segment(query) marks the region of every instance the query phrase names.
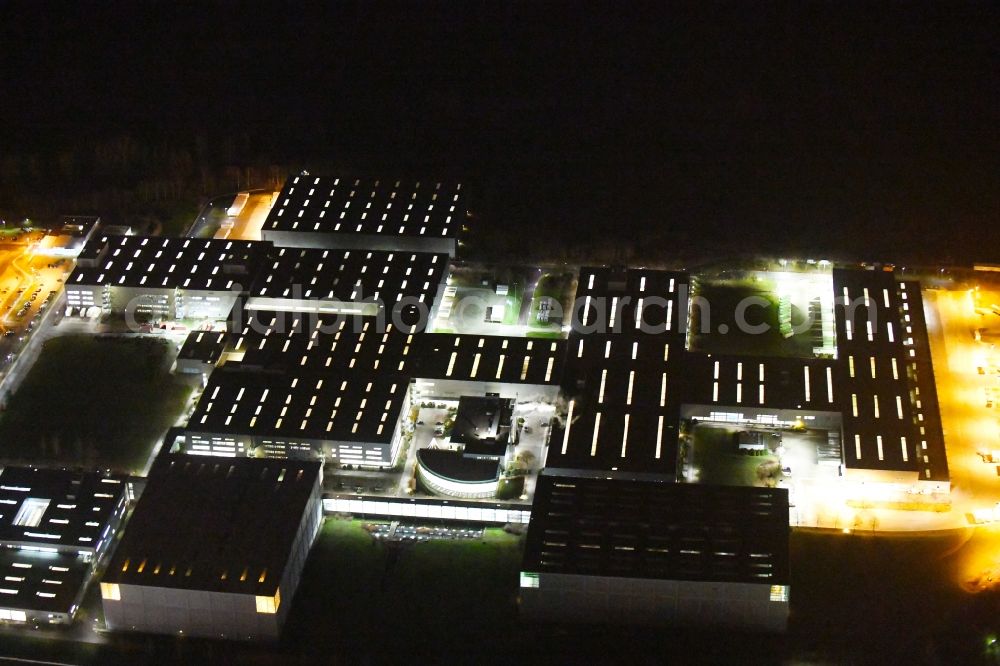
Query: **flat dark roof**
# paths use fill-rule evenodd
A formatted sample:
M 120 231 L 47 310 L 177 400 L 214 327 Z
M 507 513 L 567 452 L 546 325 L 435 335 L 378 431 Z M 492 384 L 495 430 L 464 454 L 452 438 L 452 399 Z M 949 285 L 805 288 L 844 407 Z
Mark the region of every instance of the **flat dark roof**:
M 566 345 L 566 360 L 562 388 L 572 410 L 566 422 L 553 428 L 546 465 L 553 467 L 639 472 L 672 477 L 675 473 L 680 394 L 674 384 L 681 375 L 685 346 L 689 277 L 685 272 L 617 267 L 582 267 L 575 298 L 580 311 Z
M 27 467 L 5 467 L 0 472 L 0 544 L 26 544 L 67 549 L 95 550 L 115 509 L 124 501 L 126 475 Z
M 841 404 L 837 383 L 839 371 L 837 362 L 831 359 L 813 359 L 759 356 L 736 356 L 693 352 L 683 355 L 683 370 L 674 378 L 677 389 L 682 392 L 685 403 L 722 406 L 840 412 Z
M 836 359 L 722 355 L 686 351 L 684 294 L 689 281 L 684 273 L 612 268 L 582 268 L 577 290 L 589 312 L 589 326 L 579 327 L 567 339 L 562 388 L 572 410 L 569 421 L 554 427 L 546 465 L 556 468 L 674 476 L 680 411 L 684 404 L 716 405 L 728 412 L 754 408 L 840 413 L 843 426 L 843 449 L 848 468 L 915 472 L 924 480 L 947 480 L 947 467 L 918 282 L 898 282 L 892 272 L 834 269 L 833 276 L 838 354 Z M 670 313 L 671 328 L 644 315 L 653 293 L 664 297 Z M 853 305 L 854 319 L 848 325 L 844 298 Z M 869 339 L 869 313 L 873 323 Z M 664 311 L 663 300 L 655 306 Z
M 561 378 L 566 340 L 441 333 L 428 333 L 417 337 L 418 349 L 415 357 L 417 362 L 413 375 L 418 378 L 490 382 L 535 384 L 558 384 Z
M 390 305 L 403 298 L 418 300 L 430 308 L 446 275 L 449 261 L 449 254 L 402 251 L 324 249 L 306 249 L 282 247 L 274 249 L 251 288 L 250 296 L 261 298 L 354 301 L 365 299 L 380 300 Z
M 269 230 L 277 231 L 423 237 L 430 238 L 454 238 L 466 215 L 461 183 L 391 179 L 323 177 L 301 174 L 288 179 L 263 226 L 265 234 Z
M 29 551 L 20 549 L 0 548 L 0 608 L 41 612 L 71 614 L 75 602 L 86 580 L 90 565 L 89 561 L 76 554 Z
M 678 483 L 543 474 L 538 477 L 522 569 L 531 572 L 721 582 L 772 584 L 789 584 L 789 553 L 788 498 L 786 489 L 708 486 Z
M 581 314 L 573 319 L 577 332 L 637 332 L 643 324 L 646 333 L 660 333 L 673 334 L 682 342 L 686 337 L 687 302 L 690 290 L 690 276 L 685 272 L 636 268 L 628 269 L 621 267 L 582 267 L 575 296 Z
M 663 361 L 665 343 L 655 335 L 636 341 L 636 358 L 632 358 L 632 339 L 628 336 L 590 336 L 585 339 L 569 341 L 568 377 L 562 386 L 568 398 L 566 422 L 554 426 L 549 443 L 547 466 L 568 468 L 640 471 L 673 476 L 676 464 L 676 440 L 679 415 L 679 392 L 672 389 L 677 361 L 684 348 L 679 348 L 669 362 Z M 583 342 L 584 348 L 593 347 L 601 360 L 587 363 L 587 351 L 582 359 L 576 359 L 574 342 Z M 606 359 L 604 349 L 611 350 Z
M 139 236 L 111 236 L 104 234 L 94 237 L 83 247 L 75 269 L 66 281 L 66 286 L 81 285 L 102 285 L 132 287 L 225 291 L 248 288 L 251 277 L 256 271 L 269 243 L 249 241 Z
M 383 327 L 375 317 L 311 313 L 300 313 L 234 309 L 229 324 L 232 331 L 227 348 L 233 352 L 243 352 L 241 366 L 288 372 L 346 372 L 360 378 L 387 375 L 408 374 L 413 365 L 418 335 L 408 330 L 403 330 L 387 321 Z
M 499 463 L 495 460 L 471 458 L 465 457 L 461 452 L 437 449 L 421 448 L 416 453 L 419 464 L 423 467 L 437 475 L 457 482 L 470 483 L 492 481 L 499 478 Z
M 187 426 L 188 432 L 273 437 L 296 440 L 322 440 L 390 442 L 409 389 L 409 379 L 397 375 L 376 373 L 350 374 L 341 368 L 322 374 L 297 372 L 293 369 L 283 372 L 244 370 L 237 364 L 227 364 L 213 372 Z
M 900 283 L 908 296 L 910 320 L 903 323 L 913 328 L 907 335 L 912 335 L 914 354 L 911 358 L 913 374 L 909 382 L 920 397 L 921 405 L 919 412 L 924 417 L 917 425 L 917 430 L 920 437 L 921 449 L 917 452 L 925 466 L 922 477 L 934 480 L 949 480 L 949 472 L 933 366 L 930 347 L 924 314 L 922 294 L 919 281 L 904 281 Z
M 919 285 L 915 282 L 899 282 L 890 271 L 834 269 L 835 317 L 841 386 L 839 393 L 843 418 L 845 463 L 850 468 L 917 472 L 923 480 L 948 480 L 948 473 L 935 389 L 931 388 L 933 375 Z
M 310 510 L 310 497 L 322 467 L 319 462 L 245 458 L 218 459 L 166 454 L 157 458 L 148 477 L 147 484 L 104 575 L 103 582 L 268 596 L 273 596 L 279 584 L 305 511 Z
M 213 364 L 218 361 L 226 346 L 227 335 L 226 331 L 210 331 L 196 330 L 189 333 L 178 355 L 178 360 L 190 360 Z
M 460 396 L 459 402 L 450 438 L 453 443 L 475 444 L 487 439 L 494 439 L 501 435 L 503 440 L 501 447 L 506 443 L 514 408 L 513 399 L 496 396 Z

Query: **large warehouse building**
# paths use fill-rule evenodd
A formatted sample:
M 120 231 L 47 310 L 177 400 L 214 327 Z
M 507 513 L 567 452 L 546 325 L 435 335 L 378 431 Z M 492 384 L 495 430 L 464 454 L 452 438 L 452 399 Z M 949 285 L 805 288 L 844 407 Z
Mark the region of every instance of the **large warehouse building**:
M 110 313 L 128 313 L 161 320 L 186 319 L 210 319 L 225 320 L 239 296 L 247 290 L 267 250 L 267 244 L 242 241 L 135 236 L 118 236 L 98 235 L 88 242 L 79 256 L 76 267 L 66 281 L 67 306 L 71 314 Z
M 946 498 L 950 488 L 919 283 L 898 280 L 888 271 L 834 269 L 833 274 L 836 353 L 829 357 L 807 358 L 702 353 L 688 350 L 688 276 L 657 271 L 584 268 L 581 272 L 577 299 L 585 310 L 568 341 L 562 389 L 568 400 L 567 421 L 554 436 L 547 463 L 548 467 L 633 473 L 674 478 L 678 476 L 678 438 L 682 421 L 765 428 L 788 427 L 799 424 L 828 431 L 840 453 L 837 461 L 847 489 L 868 501 L 900 503 L 916 496 Z M 650 319 L 654 296 L 657 309 L 667 321 Z
M 450 399 L 495 393 L 505 398 L 554 400 L 557 396 L 565 341 L 447 334 L 429 334 L 380 323 L 376 317 L 278 311 L 248 310 L 233 315 L 225 351 L 217 353 L 214 346 L 197 358 L 210 356 L 225 361 L 206 379 L 206 387 L 185 429 L 185 452 L 225 456 L 258 454 L 272 457 L 317 458 L 374 468 L 392 468 L 400 450 L 403 424 L 412 404 L 424 399 Z M 200 332 L 181 350 L 194 354 Z M 185 358 L 184 368 L 205 367 Z
M 784 489 L 726 487 L 545 473 L 539 477 L 520 579 L 521 614 L 525 619 L 567 622 L 718 626 L 779 633 L 786 629 L 789 608 L 788 499 Z
M 529 619 L 709 624 L 773 633 L 786 629 L 789 605 L 789 519 L 798 514 L 798 491 L 822 476 L 866 506 L 897 508 L 947 501 L 950 485 L 919 285 L 882 270 L 818 268 L 801 281 L 788 271 L 780 275 L 798 291 L 772 294 L 783 338 L 770 347 L 731 337 L 720 354 L 692 344 L 699 279 L 683 271 L 584 266 L 578 275 L 573 325 L 555 338 L 426 331 L 443 298 L 465 213 L 460 184 L 313 177 L 303 173 L 288 180 L 262 227 L 263 242 L 101 236 L 88 243 L 66 285 L 68 306 L 78 313 L 138 312 L 156 319 L 207 318 L 227 321 L 227 331 L 194 331 L 178 354 L 176 371 L 203 375 L 203 391 L 169 453 L 160 454 L 123 540 L 100 584 L 108 626 L 113 629 L 244 639 L 277 639 L 320 519 L 321 460 L 391 487 L 327 499 L 331 509 L 403 517 L 526 521 L 525 506 L 488 503 L 509 480 L 519 432 L 518 406 L 532 417 L 534 466 L 521 498 L 534 497 L 520 586 L 522 613 Z M 747 475 L 704 481 L 695 462 L 695 433 L 710 431 L 735 458 L 750 451 L 772 457 L 773 477 Z M 798 354 L 779 344 L 791 337 L 792 299 L 798 312 L 816 318 Z M 46 508 L 33 490 L 14 520 L 38 520 Z M 797 435 L 806 441 L 794 479 L 783 446 Z M 536 307 L 523 293 L 519 321 Z M 16 612 L 0 598 L 0 620 Z M 424 496 L 404 497 L 406 488 L 423 488 Z M 745 278 L 721 274 L 726 287 Z M 756 286 L 763 270 L 744 280 Z
M 288 179 L 262 228 L 262 239 L 283 247 L 365 250 L 388 250 L 455 254 L 457 233 L 465 219 L 462 185 L 457 183 L 324 177 L 315 177 L 304 173 Z
M 685 300 L 688 279 L 685 273 L 635 269 L 583 268 L 580 275 L 576 301 L 581 310 L 567 342 L 562 389 L 568 400 L 566 423 L 552 437 L 547 463 L 549 467 L 673 476 L 676 464 L 679 408 L 684 396 L 672 386 L 681 375 L 687 329 Z
M 371 316 L 381 315 L 389 322 L 396 307 L 422 308 L 425 321 L 433 321 L 435 304 L 440 300 L 449 266 L 449 255 L 445 253 L 394 251 L 282 248 L 276 248 L 253 283 L 247 304 L 247 309 L 254 310 L 356 314 Z
M 186 428 L 186 451 L 221 456 L 258 454 L 274 457 L 337 459 L 341 463 L 391 468 L 399 452 L 401 424 L 410 402 L 410 358 L 415 335 L 388 324 L 381 331 L 375 317 L 346 317 L 330 314 L 253 311 L 241 313 L 240 329 L 231 332 L 224 365 L 212 373 Z
M 321 524 L 321 467 L 319 463 L 238 458 L 211 459 L 171 455 L 159 455 L 150 473 L 146 487 L 101 582 L 101 595 L 108 629 L 243 640 L 277 640 L 295 594 L 304 563 Z

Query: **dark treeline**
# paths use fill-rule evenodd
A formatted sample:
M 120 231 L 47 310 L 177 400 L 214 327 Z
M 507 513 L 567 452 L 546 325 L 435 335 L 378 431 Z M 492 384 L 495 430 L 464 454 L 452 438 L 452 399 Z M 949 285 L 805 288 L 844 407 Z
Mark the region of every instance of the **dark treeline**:
M 270 185 L 303 168 L 317 174 L 458 179 L 469 185 L 470 231 L 465 252 L 487 260 L 684 264 L 708 257 L 756 254 L 955 263 L 1000 259 L 1000 90 L 995 80 L 996 3 L 862 7 L 807 3 L 780 9 L 708 3 L 598 7 L 574 13 L 558 6 L 476 3 L 333 3 L 220 5 L 149 2 L 136 12 L 84 2 L 54 11 L 43 3 L 0 4 L 0 212 L 37 218 L 65 212 L 96 213 L 114 221 L 162 223 L 172 230 L 208 196 Z
M 278 187 L 289 174 L 305 169 L 317 174 L 399 177 L 458 178 L 469 185 L 467 202 L 471 211 L 463 254 L 479 260 L 515 262 L 622 263 L 682 266 L 719 256 L 782 255 L 818 258 L 961 263 L 995 259 L 1000 241 L 995 192 L 981 191 L 993 177 L 969 172 L 985 161 L 945 165 L 910 176 L 906 159 L 882 160 L 880 170 L 898 181 L 891 187 L 857 174 L 839 172 L 836 164 L 800 153 L 775 156 L 769 173 L 755 173 L 753 186 L 739 183 L 734 173 L 753 171 L 755 158 L 736 159 L 725 146 L 715 147 L 716 159 L 676 150 L 653 154 L 639 145 L 622 144 L 623 151 L 566 147 L 562 158 L 551 157 L 554 146 L 538 147 L 531 127 L 521 124 L 505 130 L 519 141 L 465 154 L 461 146 L 423 147 L 420 156 L 400 151 L 397 162 L 345 141 L 328 138 L 331 133 L 319 126 L 297 160 L 266 148 L 258 135 L 214 135 L 209 132 L 122 132 L 94 138 L 50 139 L 47 144 L 0 153 L 0 216 L 9 222 L 28 217 L 45 224 L 63 213 L 96 214 L 113 223 L 127 223 L 138 229 L 179 233 L 209 198 L 245 189 Z M 290 133 L 280 127 L 258 130 L 273 142 Z
M 210 197 L 250 188 L 274 187 L 282 182 L 292 166 L 272 164 L 248 149 L 249 142 L 229 138 L 213 142 L 205 133 L 182 138 L 172 136 L 140 136 L 129 132 L 108 137 L 68 141 L 55 145 L 8 151 L 0 156 L 0 216 L 13 223 L 27 217 L 44 225 L 62 214 L 95 214 L 112 223 L 126 223 L 143 230 L 179 231 L 192 221 L 199 206 Z

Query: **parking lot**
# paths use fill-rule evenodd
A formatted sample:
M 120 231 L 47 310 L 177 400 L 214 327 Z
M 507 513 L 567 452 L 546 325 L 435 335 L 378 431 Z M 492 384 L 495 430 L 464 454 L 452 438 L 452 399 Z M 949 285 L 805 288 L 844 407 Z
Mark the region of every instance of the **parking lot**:
M 0 236 L 0 336 L 0 368 L 14 360 L 23 347 L 28 335 L 38 323 L 45 309 L 55 301 L 66 277 L 72 269 L 72 261 L 67 258 L 49 256 L 36 251 L 45 235 L 43 231 L 26 231 L 19 233 L 6 233 Z
M 483 537 L 484 527 L 466 527 L 424 526 L 408 524 L 402 524 L 397 521 L 392 522 L 366 523 L 363 528 L 376 539 L 384 539 L 390 541 L 421 541 L 467 539 L 477 539 Z

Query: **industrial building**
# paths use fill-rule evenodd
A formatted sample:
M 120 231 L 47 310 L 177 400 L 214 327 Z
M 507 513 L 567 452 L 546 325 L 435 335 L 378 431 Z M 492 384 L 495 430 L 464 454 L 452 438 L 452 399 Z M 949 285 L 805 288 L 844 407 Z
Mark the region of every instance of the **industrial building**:
M 113 544 L 118 526 L 127 509 L 131 492 L 125 476 L 28 467 L 5 467 L 0 472 L 0 616 L 0 622 L 43 624 L 68 624 L 73 620 L 92 576 Z
M 461 184 L 429 181 L 319 177 L 303 173 L 288 179 L 262 227 L 262 239 L 281 247 L 424 252 L 455 254 L 457 234 L 466 217 Z
M 215 331 L 197 330 L 189 333 L 179 351 L 175 364 L 174 371 L 185 374 L 209 374 L 220 360 L 225 349 L 227 335 L 225 331 Z
M 889 271 L 834 269 L 832 282 L 835 293 L 832 320 L 836 333 L 835 353 L 808 358 L 703 353 L 687 349 L 688 276 L 658 271 L 584 268 L 577 293 L 584 310 L 568 340 L 562 390 L 568 401 L 566 420 L 554 432 L 547 467 L 677 479 L 684 460 L 678 460 L 678 438 L 683 423 L 705 423 L 737 427 L 788 428 L 796 425 L 828 432 L 831 445 L 818 454 L 821 462 L 836 465 L 850 490 L 867 501 L 903 502 L 915 496 L 945 498 L 950 489 L 919 284 L 899 280 Z M 651 321 L 646 313 L 653 302 L 662 319 Z
M 267 251 L 267 244 L 242 241 L 138 236 L 112 236 L 105 234 L 96 236 L 81 250 L 76 267 L 65 282 L 68 314 L 119 313 L 159 320 L 192 319 L 225 319 L 239 296 L 247 290 Z
M 515 404 L 514 399 L 491 395 L 479 396 L 467 395 L 459 398 L 452 428 L 448 439 L 449 449 L 420 448 L 416 454 L 416 470 L 418 478 L 426 488 L 439 495 L 463 498 L 491 498 L 497 495 L 503 466 L 509 461 L 518 431 L 513 419 Z
M 321 465 L 317 462 L 262 460 L 246 458 L 214 459 L 165 454 L 158 457 L 124 535 L 101 581 L 101 596 L 108 629 L 243 640 L 277 640 L 295 594 L 304 563 L 321 524 Z
M 460 397 L 449 440 L 452 444 L 461 445 L 467 455 L 492 458 L 498 460 L 503 458 L 508 445 L 517 439 L 517 428 L 513 420 L 515 404 L 513 399 L 493 395 L 475 396 L 470 395 Z
M 674 476 L 680 405 L 685 398 L 672 385 L 683 372 L 687 323 L 686 297 L 689 280 L 685 273 L 648 270 L 592 267 L 581 269 L 576 301 L 581 311 L 574 319 L 574 326 L 565 345 L 565 369 L 562 375 L 562 391 L 567 399 L 566 421 L 554 430 L 549 449 L 547 467 Z
M 566 346 L 566 340 L 558 340 L 443 333 L 426 333 L 416 337 L 415 366 L 412 373 L 417 396 L 457 399 L 465 395 L 495 394 L 504 398 L 551 401 L 558 396 Z
M 785 489 L 712 486 L 544 472 L 538 480 L 520 577 L 520 611 L 523 618 L 534 621 L 714 626 L 776 633 L 786 630 L 790 593 L 788 499 Z
M 347 464 L 386 468 L 396 464 L 403 422 L 413 401 L 428 397 L 441 399 L 497 393 L 498 400 L 553 399 L 557 396 L 564 341 L 422 333 L 388 324 L 381 326 L 378 318 L 337 314 L 236 309 L 233 314 L 225 348 L 218 356 L 221 365 L 207 377 L 205 390 L 186 426 L 186 452 L 203 454 L 322 458 Z M 193 355 L 198 339 L 187 339 Z
M 75 258 L 80 254 L 87 243 L 101 224 L 100 218 L 96 216 L 67 215 L 61 217 L 58 221 L 58 227 L 46 233 L 45 237 L 35 246 L 35 254 L 61 258 Z
M 500 475 L 500 465 L 497 459 L 466 456 L 460 451 L 423 448 L 416 451 L 416 469 L 417 477 L 424 486 L 436 494 L 451 497 L 472 499 L 496 497 Z
M 841 411 L 844 416 L 844 455 L 848 481 L 881 486 L 880 496 L 895 489 L 899 493 L 933 493 L 947 491 L 949 476 L 919 284 L 915 281 L 898 281 L 892 272 L 835 269 L 833 274 L 837 301 L 836 309 Z
M 350 317 L 328 314 L 253 311 L 240 313 L 236 330 L 230 331 L 222 366 L 212 373 L 190 419 L 186 431 L 186 452 L 221 456 L 248 455 L 336 460 L 344 464 L 391 468 L 398 455 L 402 422 L 410 403 L 409 359 L 415 335 L 387 324 L 381 333 L 375 317 Z
M 253 310 L 335 313 L 380 316 L 391 322 L 393 308 L 421 308 L 424 322 L 434 319 L 433 309 L 442 294 L 450 260 L 448 253 L 396 251 L 281 248 L 276 248 L 252 284 L 246 308 Z
M 409 383 L 396 375 L 375 375 L 366 379 L 347 373 L 332 372 L 322 375 L 275 374 L 244 370 L 228 364 L 213 373 L 188 423 L 186 435 L 188 452 L 225 456 L 246 455 L 316 459 L 323 457 L 344 463 L 386 468 L 393 465 L 399 450 L 401 421 L 409 403 Z

